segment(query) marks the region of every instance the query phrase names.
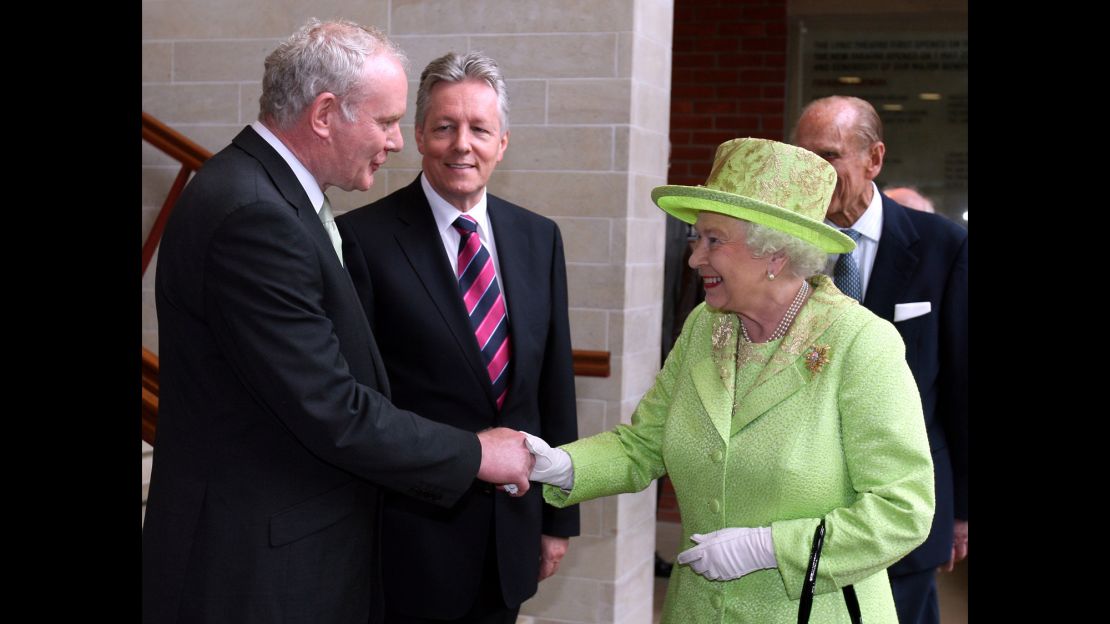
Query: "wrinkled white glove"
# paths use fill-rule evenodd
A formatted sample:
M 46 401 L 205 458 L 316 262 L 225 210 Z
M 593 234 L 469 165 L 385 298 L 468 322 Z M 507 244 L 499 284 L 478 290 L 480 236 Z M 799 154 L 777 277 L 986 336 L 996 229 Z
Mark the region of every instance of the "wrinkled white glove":
M 530 481 L 548 483 L 569 491 L 573 486 L 574 481 L 573 464 L 569 454 L 562 449 L 550 447 L 548 443 L 541 438 L 522 431 L 526 437 L 525 444 L 535 457 L 536 461 L 529 478 Z
M 693 571 L 710 580 L 734 580 L 756 570 L 777 567 L 770 526 L 759 528 L 726 528 L 706 534 L 693 534 L 691 540 L 699 544 L 678 554 L 676 561 L 680 564 L 688 564 Z

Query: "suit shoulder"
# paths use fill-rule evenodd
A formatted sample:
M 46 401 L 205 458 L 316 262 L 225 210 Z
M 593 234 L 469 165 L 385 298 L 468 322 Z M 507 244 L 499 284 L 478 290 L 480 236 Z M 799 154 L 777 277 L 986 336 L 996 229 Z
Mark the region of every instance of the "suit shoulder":
M 407 197 L 406 188 L 402 188 L 370 203 L 354 209 L 336 217 L 337 222 L 360 228 L 370 227 L 379 228 L 388 223 L 394 222 L 404 211 L 419 209 Z
M 940 215 L 928 213 L 902 207 L 913 225 L 918 232 L 933 241 L 944 240 L 961 243 L 968 237 L 968 230 L 950 219 Z

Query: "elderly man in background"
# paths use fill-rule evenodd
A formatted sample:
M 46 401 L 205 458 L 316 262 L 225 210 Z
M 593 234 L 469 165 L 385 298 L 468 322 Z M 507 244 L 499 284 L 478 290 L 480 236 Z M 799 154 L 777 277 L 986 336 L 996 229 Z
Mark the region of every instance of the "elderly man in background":
M 949 567 L 967 554 L 968 501 L 967 497 L 968 285 L 968 231 L 938 215 L 911 210 L 880 194 L 873 180 L 880 174 L 885 153 L 881 120 L 870 103 L 855 97 L 834 96 L 815 100 L 805 107 L 795 128 L 792 142 L 825 158 L 837 171 L 838 181 L 825 218 L 858 242 L 854 253 L 837 255 L 833 272 L 836 285 L 879 316 L 893 322 L 906 344 L 906 357 L 919 389 L 935 470 L 936 510 L 930 535 L 923 544 L 888 569 L 900 624 L 939 623 L 935 576 L 937 566 Z
M 325 189 L 367 190 L 389 154 L 403 148 L 398 123 L 406 109 L 407 82 L 401 52 L 379 32 L 344 21 L 321 23 L 312 19 L 266 58 L 259 120 L 240 132 L 229 146 L 208 160 L 181 195 L 161 241 L 156 293 L 160 334 L 161 384 L 159 424 L 143 541 L 143 622 L 284 622 L 364 624 L 381 616 L 378 516 L 381 486 L 445 509 L 470 492 L 475 478 L 516 485 L 525 493 L 533 461 L 519 432 L 496 428 L 476 435 L 396 408 L 389 401 L 389 383 L 374 338 L 338 252 L 340 244 Z
M 887 197 L 902 205 L 912 209 L 928 213 L 935 213 L 935 209 L 932 201 L 921 194 L 917 189 L 910 187 L 887 187 L 883 192 Z
M 472 432 L 503 425 L 564 443 L 578 438 L 569 327 L 565 259 L 560 232 L 555 222 L 487 193 L 486 184 L 509 144 L 507 89 L 494 60 L 474 52 L 464 55 L 450 53 L 432 61 L 422 73 L 416 100 L 415 135 L 423 170 L 411 184 L 374 203 L 339 217 L 347 262 L 380 345 L 397 404 Z M 388 622 L 515 622 L 521 603 L 536 593 L 538 581 L 555 572 L 572 536 L 579 534 L 578 508 L 560 510 L 544 505 L 539 490 L 517 499 L 478 482 L 448 510 L 402 496 L 387 496 L 383 519 L 383 554 Z

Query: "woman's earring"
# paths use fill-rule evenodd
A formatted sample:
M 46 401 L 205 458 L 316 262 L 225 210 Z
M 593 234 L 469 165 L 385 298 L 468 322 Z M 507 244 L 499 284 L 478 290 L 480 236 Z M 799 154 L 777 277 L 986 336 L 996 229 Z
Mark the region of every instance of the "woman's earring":
M 768 279 L 772 281 L 776 278 L 775 274 L 769 270 L 768 273 Z

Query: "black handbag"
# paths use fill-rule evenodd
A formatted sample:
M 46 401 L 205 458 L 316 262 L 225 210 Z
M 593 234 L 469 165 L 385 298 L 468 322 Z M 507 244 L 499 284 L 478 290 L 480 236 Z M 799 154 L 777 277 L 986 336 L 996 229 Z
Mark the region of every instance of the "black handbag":
M 815 531 L 807 570 L 800 599 L 798 615 L 798 624 L 807 624 L 809 621 L 816 581 L 817 571 L 825 533 L 825 522 L 823 518 Z M 850 617 L 853 624 L 862 624 L 862 617 L 857 597 L 853 585 L 842 588 L 842 590 Z

